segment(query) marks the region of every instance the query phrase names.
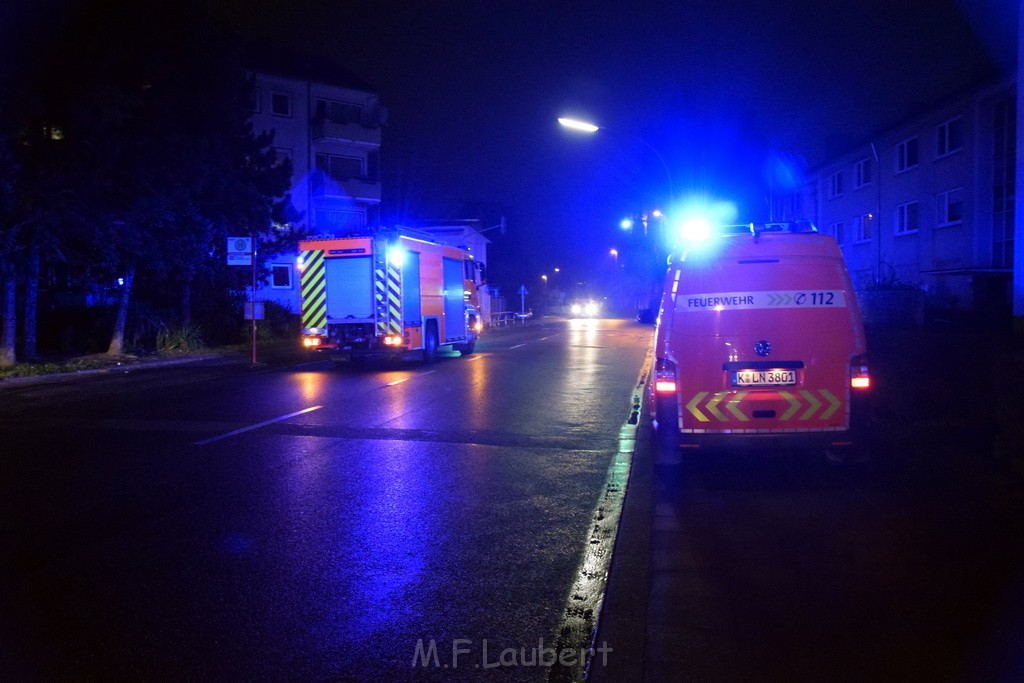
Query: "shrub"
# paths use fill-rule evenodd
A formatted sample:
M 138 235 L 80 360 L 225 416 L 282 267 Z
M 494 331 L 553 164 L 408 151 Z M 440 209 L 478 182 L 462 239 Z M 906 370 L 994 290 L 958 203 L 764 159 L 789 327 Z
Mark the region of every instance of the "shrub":
M 205 347 L 200 328 L 195 325 L 186 325 L 179 328 L 171 329 L 163 326 L 156 335 L 156 346 L 158 351 L 196 351 Z

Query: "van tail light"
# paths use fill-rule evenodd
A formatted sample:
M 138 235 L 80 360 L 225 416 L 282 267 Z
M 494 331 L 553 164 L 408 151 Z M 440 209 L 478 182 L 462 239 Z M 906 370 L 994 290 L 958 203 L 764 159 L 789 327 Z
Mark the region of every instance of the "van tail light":
M 862 354 L 854 357 L 851 361 L 850 378 L 850 384 L 851 388 L 864 390 L 870 388 L 870 377 L 867 354 Z
M 673 362 L 663 359 L 658 359 L 655 366 L 654 381 L 654 388 L 656 393 L 661 394 L 673 394 L 677 391 L 676 368 Z

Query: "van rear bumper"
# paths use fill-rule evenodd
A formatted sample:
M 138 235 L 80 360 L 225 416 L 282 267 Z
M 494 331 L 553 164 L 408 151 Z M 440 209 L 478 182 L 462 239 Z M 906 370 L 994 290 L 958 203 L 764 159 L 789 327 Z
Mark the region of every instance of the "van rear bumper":
M 740 451 L 775 450 L 816 450 L 827 449 L 839 446 L 850 446 L 857 443 L 859 435 L 856 430 L 844 429 L 840 430 L 816 431 L 743 433 L 735 432 L 695 433 L 682 431 L 679 435 L 679 443 L 680 447 L 712 450 Z

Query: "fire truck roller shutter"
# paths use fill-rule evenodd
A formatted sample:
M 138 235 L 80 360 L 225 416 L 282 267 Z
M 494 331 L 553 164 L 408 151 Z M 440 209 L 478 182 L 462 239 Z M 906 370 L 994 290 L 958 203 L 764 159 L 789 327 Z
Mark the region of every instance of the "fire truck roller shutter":
M 466 337 L 464 288 L 463 265 L 462 260 L 443 258 L 444 315 L 443 343 L 448 340 Z
M 327 313 L 329 318 L 345 318 L 349 317 L 366 320 L 373 318 L 373 302 L 368 285 L 372 282 L 372 259 L 368 256 L 325 258 L 327 275 Z
M 420 252 L 408 252 L 402 268 L 403 290 L 403 304 L 402 308 L 404 319 L 404 326 L 409 327 L 419 327 L 422 322 L 420 270 Z

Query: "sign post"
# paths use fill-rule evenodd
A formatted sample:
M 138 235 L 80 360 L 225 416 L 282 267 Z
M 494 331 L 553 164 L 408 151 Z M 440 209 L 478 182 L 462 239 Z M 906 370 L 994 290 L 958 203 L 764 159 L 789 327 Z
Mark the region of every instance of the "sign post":
M 262 311 L 256 306 L 256 278 L 255 237 L 227 237 L 227 265 L 251 266 L 252 272 L 252 284 L 250 301 L 246 308 L 246 318 L 251 320 L 252 339 L 251 346 L 251 363 L 256 364 L 257 317 L 262 317 Z
M 525 306 L 525 297 L 528 293 L 528 291 L 524 284 L 520 284 L 519 293 L 521 300 L 521 314 L 525 321 L 525 313 L 526 315 Z

